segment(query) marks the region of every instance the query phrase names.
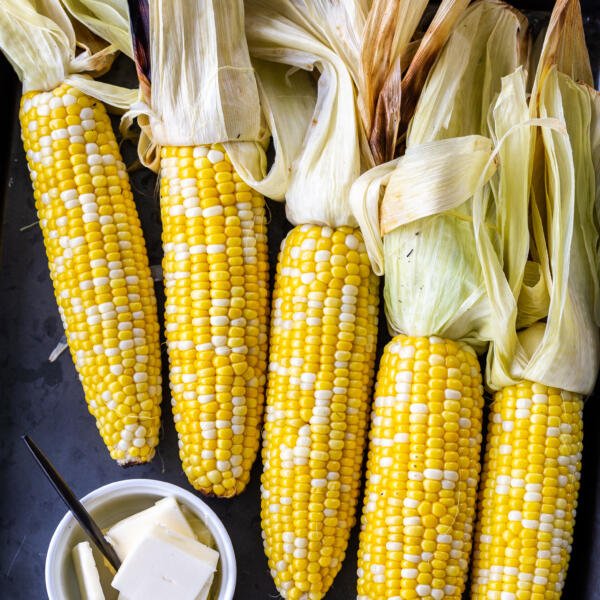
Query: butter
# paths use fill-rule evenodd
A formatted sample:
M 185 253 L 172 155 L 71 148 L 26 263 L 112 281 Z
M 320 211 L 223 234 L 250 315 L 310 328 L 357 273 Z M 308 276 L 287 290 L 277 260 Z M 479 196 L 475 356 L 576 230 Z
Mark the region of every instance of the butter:
M 195 540 L 158 524 L 130 550 L 114 578 L 111 585 L 130 600 L 200 600 L 207 597 L 217 565 L 219 554 L 214 550 Z
M 107 531 L 106 537 L 113 546 L 119 558 L 123 561 L 137 544 L 152 530 L 157 526 L 162 526 L 182 536 L 196 540 L 196 536 L 193 531 L 174 497 L 168 497 L 159 501 L 153 506 L 118 522 Z
M 195 600 L 207 600 L 210 592 L 210 589 L 212 585 L 214 578 L 214 573 L 210 575 L 210 576 L 200 593 L 196 598 Z
M 76 545 L 72 551 L 72 556 L 76 573 L 82 600 L 106 600 L 100 581 L 100 577 L 89 542 L 85 541 Z

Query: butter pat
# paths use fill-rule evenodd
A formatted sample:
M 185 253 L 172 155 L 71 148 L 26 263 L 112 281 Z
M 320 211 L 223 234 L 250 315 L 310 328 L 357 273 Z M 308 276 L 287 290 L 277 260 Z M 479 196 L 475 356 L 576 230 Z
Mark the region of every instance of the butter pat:
M 197 600 L 207 593 L 218 563 L 219 553 L 195 540 L 161 526 L 155 526 L 126 556 L 111 585 L 130 600 Z
M 73 560 L 78 582 L 82 600 L 105 600 L 105 596 L 101 585 L 99 573 L 93 556 L 92 549 L 89 542 L 85 541 L 78 544 L 73 548 L 72 553 Z
M 200 593 L 196 598 L 195 600 L 207 600 L 210 592 L 210 589 L 212 585 L 214 577 L 214 573 L 212 574 L 211 574 L 205 585 L 202 589 Z
M 109 529 L 106 536 L 115 549 L 118 556 L 123 561 L 137 544 L 144 538 L 157 526 L 162 526 L 182 536 L 197 540 L 195 535 L 174 497 L 167 497 L 157 502 L 154 506 L 120 521 Z

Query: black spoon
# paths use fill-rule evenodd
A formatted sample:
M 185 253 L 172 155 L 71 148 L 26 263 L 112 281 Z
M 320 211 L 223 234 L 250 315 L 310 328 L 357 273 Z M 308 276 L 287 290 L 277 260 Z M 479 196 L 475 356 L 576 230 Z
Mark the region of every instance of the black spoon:
M 41 450 L 28 435 L 23 435 L 23 440 L 52 485 L 91 540 L 102 554 L 114 568 L 115 570 L 119 569 L 121 562 L 111 544 L 107 541 L 99 527 L 49 460 Z

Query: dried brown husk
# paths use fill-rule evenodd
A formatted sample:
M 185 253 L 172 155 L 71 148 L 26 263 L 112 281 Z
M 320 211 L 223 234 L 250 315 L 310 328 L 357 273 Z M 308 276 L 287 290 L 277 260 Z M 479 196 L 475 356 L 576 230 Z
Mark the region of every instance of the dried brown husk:
M 424 35 L 417 43 L 413 38 L 420 20 L 427 6 L 427 2 L 378 0 L 374 4 L 367 23 L 362 54 L 363 80 L 361 91 L 361 110 L 366 129 L 370 132 L 369 141 L 375 162 L 379 164 L 392 159 L 396 154 L 398 142 L 402 138 L 413 113 L 421 90 L 431 66 L 447 39 L 457 20 L 469 4 L 469 0 L 443 0 Z
M 370 132 L 369 141 L 376 163 L 382 163 L 392 158 L 399 126 L 401 101 L 402 58 L 406 52 L 428 4 L 428 0 L 394 0 L 375 0 L 369 12 L 364 31 L 361 52 L 361 82 L 359 98 L 360 111 L 366 131 Z

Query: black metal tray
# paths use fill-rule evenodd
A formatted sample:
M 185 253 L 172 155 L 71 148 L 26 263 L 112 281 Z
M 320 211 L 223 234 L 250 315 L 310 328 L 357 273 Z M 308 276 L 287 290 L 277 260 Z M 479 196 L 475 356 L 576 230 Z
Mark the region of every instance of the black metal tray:
M 86 406 L 80 384 L 68 351 L 52 364 L 47 359 L 63 333 L 47 268 L 47 263 L 35 211 L 18 122 L 19 83 L 5 59 L 0 54 L 0 86 L 7 101 L 5 111 L 0 111 L 0 213 L 3 219 L 0 234 L 0 600 L 35 600 L 45 598 L 44 563 L 49 540 L 65 509 L 38 470 L 19 437 L 29 432 L 46 452 L 80 496 L 117 479 L 152 478 L 163 480 L 191 489 L 181 469 L 166 385 L 163 396 L 163 427 L 157 455 L 150 464 L 126 469 L 119 468 L 109 457 Z M 600 415 L 597 392 L 586 404 L 583 473 L 575 537 L 566 589 L 562 597 L 566 600 L 600 600 L 600 552 L 600 436 L 595 432 Z M 240 496 L 231 500 L 205 499 L 227 526 L 236 552 L 238 572 L 236 600 L 278 598 L 262 548 L 260 525 L 260 460 L 256 461 L 248 489 Z M 156 177 L 144 168 L 131 173 L 131 180 L 147 242 L 151 265 L 160 265 L 161 253 Z M 326 600 L 348 600 L 356 596 L 356 559 L 359 529 L 354 527 L 343 566 Z M 584 2 L 587 36 L 599 81 L 600 67 L 600 0 Z M 272 268 L 280 243 L 290 227 L 281 204 L 270 202 L 269 243 Z M 547 19 L 551 2 L 519 3 L 536 22 Z M 120 59 L 110 81 L 133 84 L 135 75 L 130 64 Z M 127 142 L 121 147 L 128 165 L 135 159 L 135 149 Z M 388 339 L 381 319 L 380 346 Z M 160 306 L 164 297 L 161 284 L 156 284 Z M 163 379 L 167 382 L 166 358 L 163 354 Z

